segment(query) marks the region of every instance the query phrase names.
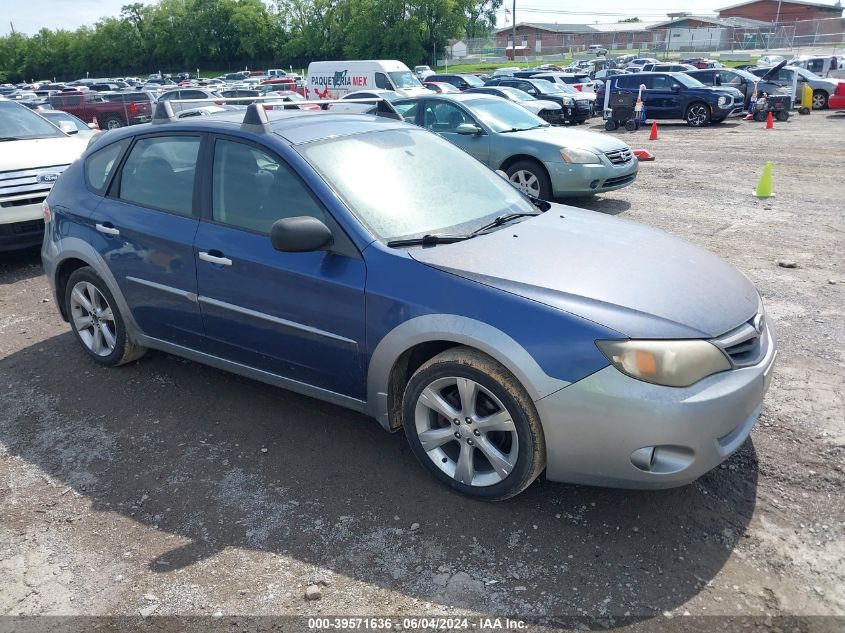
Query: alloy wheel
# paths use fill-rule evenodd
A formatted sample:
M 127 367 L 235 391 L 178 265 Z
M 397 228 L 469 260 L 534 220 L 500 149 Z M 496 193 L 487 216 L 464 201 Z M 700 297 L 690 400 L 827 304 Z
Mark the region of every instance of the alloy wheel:
M 523 192 L 536 197 L 540 197 L 540 182 L 537 176 L 532 172 L 525 170 L 520 170 L 513 173 L 510 177 L 510 181 L 516 185 Z
M 687 121 L 693 126 L 702 126 L 707 120 L 707 108 L 703 105 L 700 104 L 694 105 L 689 109 L 687 116 Z
M 113 353 L 116 345 L 116 326 L 113 311 L 103 294 L 91 282 L 81 281 L 73 287 L 70 298 L 71 316 L 75 328 L 84 345 L 94 354 L 105 357 Z
M 820 91 L 813 94 L 812 103 L 813 109 L 822 109 L 826 106 L 827 100 L 825 94 Z
M 488 389 L 479 383 L 464 377 L 448 377 L 434 380 L 421 393 L 417 401 L 414 421 L 418 438 L 429 459 L 441 470 L 456 481 L 470 486 L 489 486 L 501 482 L 513 472 L 519 453 L 519 444 L 516 428 L 511 415 L 501 401 Z

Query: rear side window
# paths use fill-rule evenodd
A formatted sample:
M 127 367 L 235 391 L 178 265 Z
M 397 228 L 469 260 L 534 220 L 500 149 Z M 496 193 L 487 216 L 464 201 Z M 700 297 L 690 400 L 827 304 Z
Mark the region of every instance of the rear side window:
M 145 207 L 163 210 L 191 217 L 195 173 L 201 137 L 187 136 L 140 138 L 133 147 L 122 169 L 120 180 L 119 199 Z
M 100 195 L 104 195 L 107 188 L 110 177 L 118 162 L 120 157 L 128 144 L 128 138 L 110 145 L 92 154 L 86 159 L 84 172 L 87 186 L 94 192 Z
M 245 144 L 221 139 L 215 142 L 212 203 L 214 221 L 252 231 L 269 234 L 271 226 L 278 219 L 300 216 L 310 216 L 325 221 L 325 213 L 296 174 L 286 165 L 263 151 Z

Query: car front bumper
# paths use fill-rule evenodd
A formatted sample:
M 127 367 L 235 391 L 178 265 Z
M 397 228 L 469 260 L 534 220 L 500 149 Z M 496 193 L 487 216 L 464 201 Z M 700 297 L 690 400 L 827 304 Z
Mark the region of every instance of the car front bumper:
M 760 414 L 764 395 L 768 389 L 777 352 L 777 345 L 772 331 L 767 325 L 769 345 L 763 359 L 757 365 L 735 369 L 708 377 L 687 388 L 670 388 L 638 381 L 609 366 L 535 403 L 543 425 L 547 454 L 546 478 L 553 481 L 627 488 L 668 488 L 688 484 L 719 465 L 743 444 Z
M 639 165 L 638 160 L 635 158 L 623 165 L 613 165 L 609 163 L 581 164 L 558 162 L 544 162 L 550 177 L 554 197 L 579 196 L 589 195 L 611 191 L 630 185 L 636 179 Z

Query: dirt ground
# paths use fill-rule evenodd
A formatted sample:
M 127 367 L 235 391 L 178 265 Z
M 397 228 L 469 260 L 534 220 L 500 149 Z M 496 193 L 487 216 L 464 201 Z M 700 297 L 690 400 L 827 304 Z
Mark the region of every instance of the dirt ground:
M 649 147 L 656 156 L 630 188 L 575 204 L 657 226 L 713 250 L 747 274 L 760 290 L 779 339 L 781 352 L 762 416 L 747 443 L 723 465 L 688 487 L 658 492 L 623 491 L 538 482 L 517 498 L 497 504 L 474 502 L 445 491 L 418 466 L 402 434 L 386 434 L 374 421 L 336 407 L 157 352 L 121 369 L 103 369 L 87 359 L 58 315 L 36 252 L 0 256 L 0 615 L 216 615 L 224 620 L 235 615 L 516 616 L 538 628 L 629 627 L 644 630 L 695 623 L 707 629 L 781 626 L 785 630 L 834 630 L 845 621 L 815 616 L 845 616 L 845 326 L 845 171 L 845 115 L 817 111 L 764 131 L 762 124 L 732 121 L 705 130 L 661 124 L 659 141 L 648 142 L 648 130 L 617 134 L 633 147 Z M 751 195 L 765 160 L 773 160 L 775 198 L 759 200 Z M 283 619 L 280 630 L 308 629 L 307 619 Z M 316 585 L 323 597 L 305 600 L 308 586 Z M 712 616 L 754 616 L 750 623 Z

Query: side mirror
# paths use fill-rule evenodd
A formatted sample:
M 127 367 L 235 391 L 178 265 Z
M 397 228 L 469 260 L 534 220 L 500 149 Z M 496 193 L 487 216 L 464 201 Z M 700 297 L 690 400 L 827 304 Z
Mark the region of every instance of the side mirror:
M 329 228 L 321 221 L 311 216 L 297 216 L 278 220 L 271 226 L 270 237 L 271 243 L 274 249 L 284 252 L 309 252 L 323 250 L 333 243 L 333 237 Z
M 99 128 L 97 124 L 93 122 L 91 122 L 86 125 L 91 129 L 95 130 L 99 130 Z
M 58 126 L 60 130 L 67 134 L 77 134 L 78 130 L 72 122 L 63 120 L 58 122 Z
M 482 129 L 476 125 L 472 123 L 464 123 L 457 126 L 456 131 L 459 135 L 479 135 L 482 133 Z
M 672 92 L 676 93 L 680 92 L 681 88 L 682 87 L 678 84 L 674 84 L 671 88 Z

